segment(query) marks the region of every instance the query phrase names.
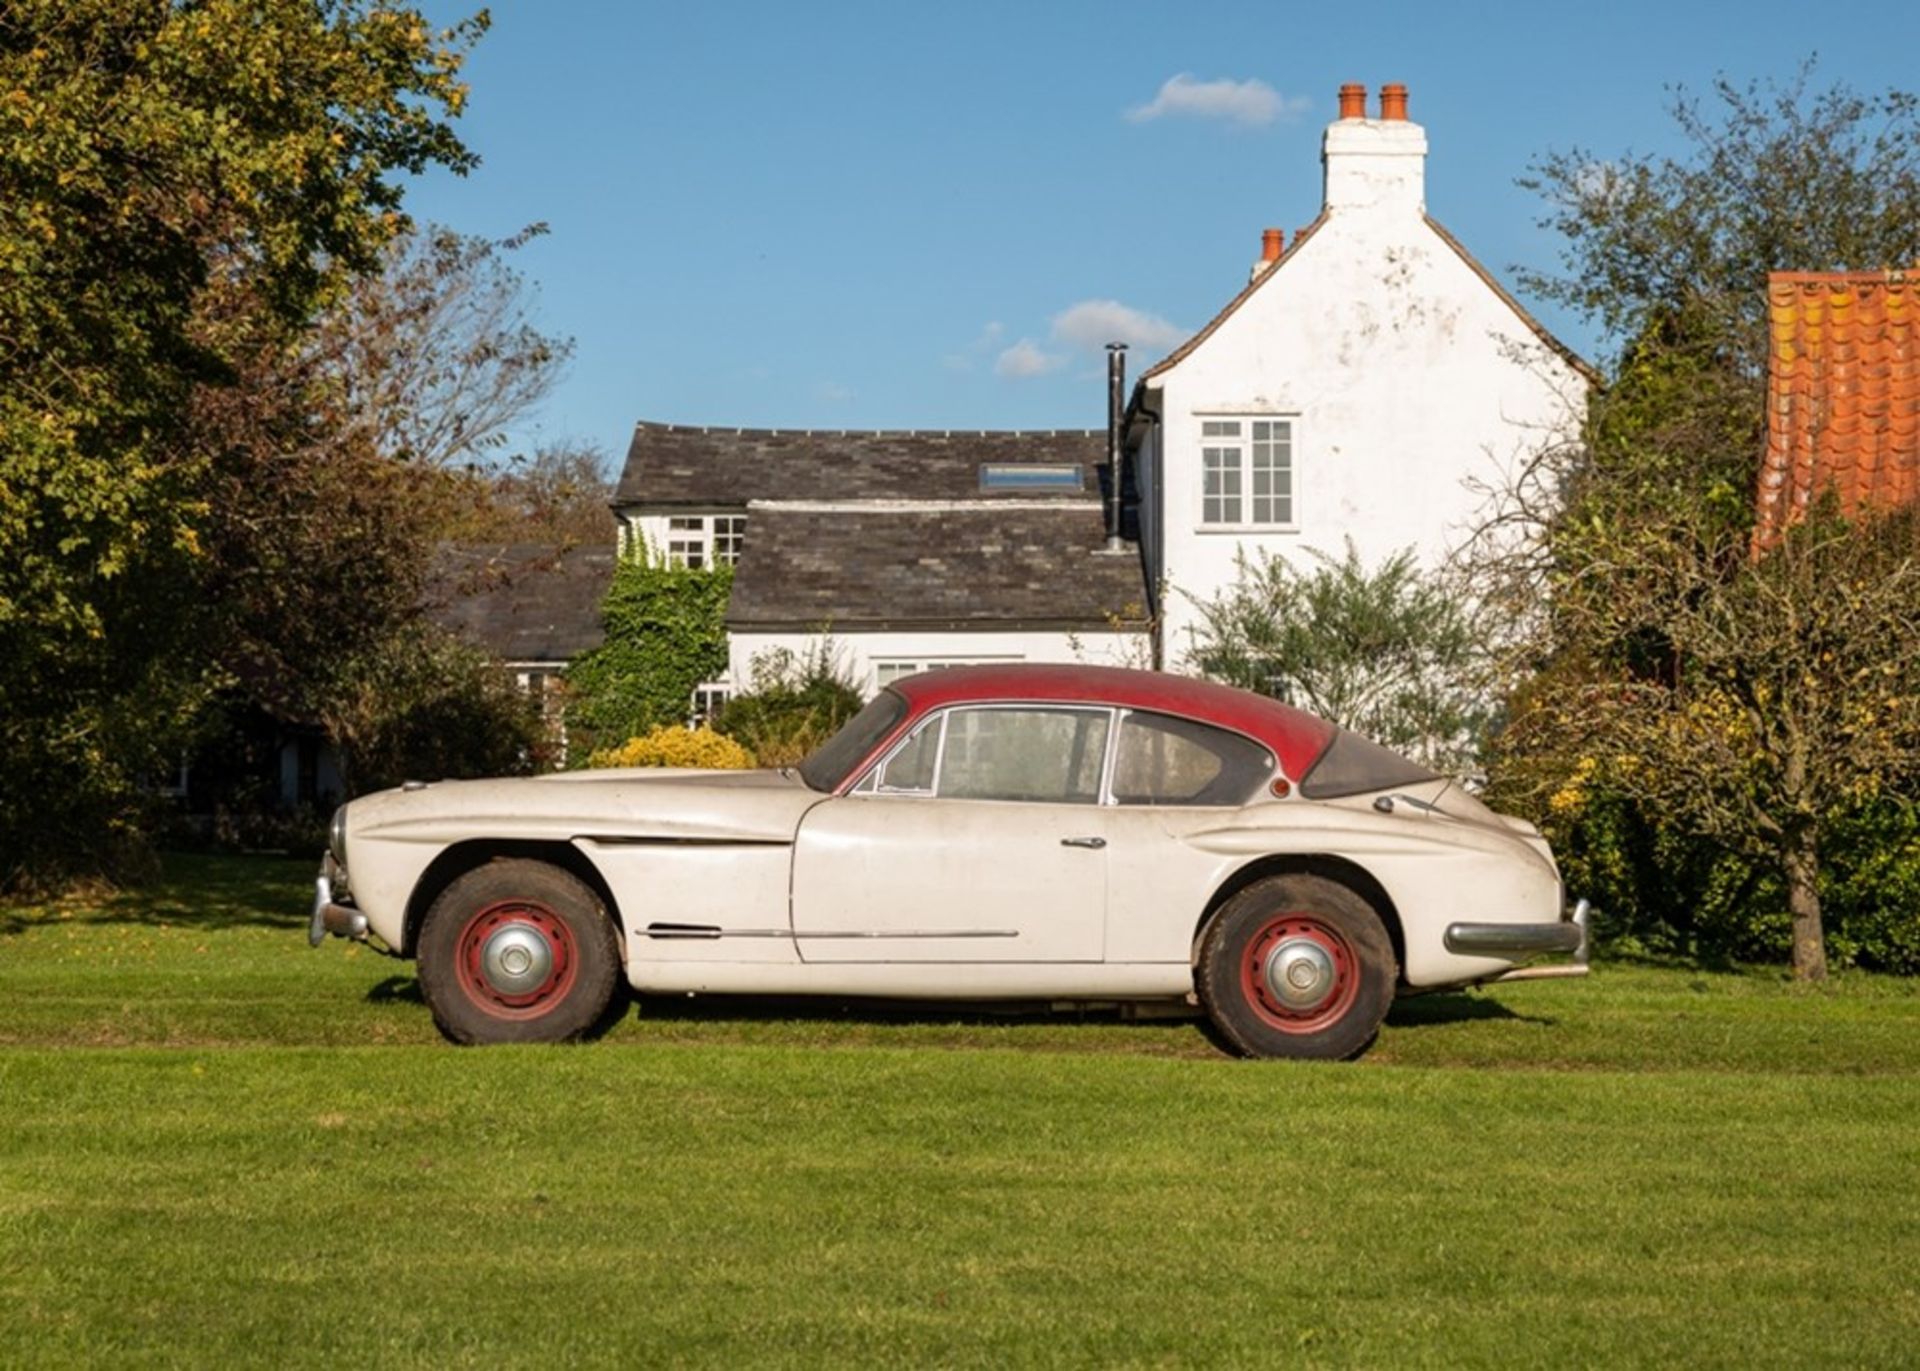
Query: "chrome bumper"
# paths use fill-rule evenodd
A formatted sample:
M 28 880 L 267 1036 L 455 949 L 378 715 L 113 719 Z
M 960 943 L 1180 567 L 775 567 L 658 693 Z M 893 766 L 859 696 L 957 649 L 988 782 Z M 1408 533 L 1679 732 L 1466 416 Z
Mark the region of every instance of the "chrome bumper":
M 1518 967 L 1489 979 L 1497 981 L 1575 977 L 1588 975 L 1590 958 L 1589 901 L 1581 899 L 1566 919 L 1553 923 L 1529 924 L 1502 924 L 1459 922 L 1447 926 L 1443 941 L 1448 952 L 1463 955 L 1493 957 L 1516 961 L 1557 954 L 1571 954 L 1571 962 L 1539 967 Z
M 329 935 L 361 940 L 367 937 L 369 926 L 366 916 L 359 910 L 335 900 L 335 880 L 341 873 L 331 856 L 324 857 L 316 883 L 309 928 L 309 942 L 311 947 L 319 947 Z

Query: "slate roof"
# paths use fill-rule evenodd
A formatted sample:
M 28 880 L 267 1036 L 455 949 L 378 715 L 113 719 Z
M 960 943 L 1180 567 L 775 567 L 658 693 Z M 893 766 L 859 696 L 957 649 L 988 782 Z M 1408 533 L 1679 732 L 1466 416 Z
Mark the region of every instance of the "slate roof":
M 1767 445 L 1758 480 L 1755 539 L 1762 546 L 1774 540 L 1830 485 L 1845 513 L 1920 500 L 1920 282 L 1898 273 L 1780 273 L 1769 275 L 1770 345 Z
M 599 608 L 618 560 L 614 548 L 579 546 L 564 548 L 552 544 L 467 545 L 442 548 L 436 563 L 430 612 L 434 620 L 508 662 L 559 662 L 600 644 L 604 638 Z
M 709 428 L 642 422 L 636 425 L 614 504 L 662 507 L 741 507 L 754 499 L 1043 499 L 1037 491 L 981 491 L 978 470 L 984 464 L 1079 465 L 1086 469 L 1087 490 L 1097 490 L 1095 468 L 1105 462 L 1105 434 L 1096 430 L 1024 431 L 827 431 Z
M 1134 624 L 1143 619 L 1145 592 L 1138 552 L 1104 553 L 1104 518 L 1097 502 L 1083 498 L 1072 502 L 994 502 L 983 500 L 921 506 L 757 503 L 750 506 L 743 556 L 737 570 L 727 621 L 730 629 L 880 630 L 885 629 L 1091 629 L 1112 627 L 1112 615 Z

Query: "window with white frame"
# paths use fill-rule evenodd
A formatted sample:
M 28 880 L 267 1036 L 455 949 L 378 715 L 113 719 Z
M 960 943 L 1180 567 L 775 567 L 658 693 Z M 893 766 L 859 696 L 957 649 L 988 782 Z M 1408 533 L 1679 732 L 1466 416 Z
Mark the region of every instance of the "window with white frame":
M 668 520 L 665 554 L 669 565 L 693 568 L 737 564 L 744 548 L 745 515 L 718 515 L 714 516 L 672 516 Z
M 689 727 L 697 728 L 710 723 L 718 714 L 731 697 L 731 690 L 727 682 L 708 682 L 695 687 L 692 693 L 690 703 Z
M 1202 419 L 1202 525 L 1228 527 L 1289 527 L 1296 523 L 1291 419 L 1240 417 Z

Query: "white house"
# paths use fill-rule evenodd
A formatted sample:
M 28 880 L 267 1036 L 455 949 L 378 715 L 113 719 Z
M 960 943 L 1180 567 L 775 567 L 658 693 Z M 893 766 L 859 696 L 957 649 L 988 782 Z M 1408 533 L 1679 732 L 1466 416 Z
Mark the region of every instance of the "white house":
M 1426 131 L 1407 119 L 1404 86 L 1382 87 L 1378 118 L 1366 118 L 1366 89 L 1350 84 L 1340 91 L 1340 116 L 1322 137 L 1323 197 L 1319 216 L 1287 246 L 1273 229 L 1247 286 L 1189 341 L 1141 374 L 1129 405 L 1126 447 L 1141 489 L 1140 521 L 1147 581 L 1158 590 L 1164 664 L 1179 670 L 1202 602 L 1233 581 L 1239 556 L 1267 553 L 1310 568 L 1314 551 L 1339 557 L 1349 537 L 1369 564 L 1410 546 L 1431 566 L 1457 548 L 1520 458 L 1577 435 L 1593 371 L 1548 334 L 1425 209 Z
M 730 677 L 701 686 L 691 711 L 699 717 L 751 681 L 754 661 L 782 651 L 800 660 L 831 642 L 837 666 L 869 692 L 900 676 L 939 667 L 998 661 L 1144 662 L 1146 592 L 1136 545 L 1107 546 L 1103 493 L 1106 436 L 1096 431 L 777 431 L 640 423 L 634 431 L 615 503 L 626 548 L 640 545 L 678 565 L 736 567 L 728 621 Z
M 1349 84 L 1323 140 L 1323 205 L 1289 248 L 1272 229 L 1249 284 L 1195 336 L 1142 374 L 1123 415 L 1114 390 L 1109 432 L 806 432 L 637 424 L 615 502 L 623 537 L 683 565 L 735 564 L 730 678 L 701 687 L 696 715 L 749 682 L 754 658 L 777 648 L 803 655 L 830 634 L 851 677 L 869 690 L 913 671 L 969 662 L 1079 660 L 1183 666 L 1200 602 L 1232 583 L 1240 554 L 1339 555 L 1349 537 L 1371 563 L 1409 546 L 1435 564 L 1467 535 L 1485 499 L 1521 457 L 1577 434 L 1593 372 L 1551 336 L 1424 210 L 1425 131 L 1407 119 L 1405 87 L 1383 87 L 1378 118 L 1365 117 L 1366 90 Z M 1117 493 L 1108 453 L 1123 451 Z

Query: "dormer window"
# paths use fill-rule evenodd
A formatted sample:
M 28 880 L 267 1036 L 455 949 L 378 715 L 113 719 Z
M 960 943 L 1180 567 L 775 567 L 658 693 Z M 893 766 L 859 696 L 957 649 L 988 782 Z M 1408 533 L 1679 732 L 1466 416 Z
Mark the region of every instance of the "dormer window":
M 691 568 L 738 564 L 743 548 L 746 515 L 716 515 L 712 516 L 673 516 L 668 519 L 664 554 L 669 565 Z

